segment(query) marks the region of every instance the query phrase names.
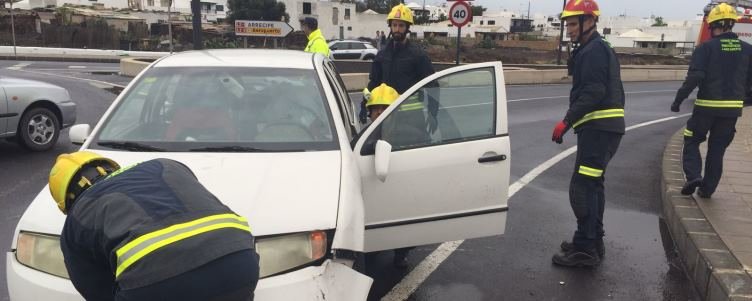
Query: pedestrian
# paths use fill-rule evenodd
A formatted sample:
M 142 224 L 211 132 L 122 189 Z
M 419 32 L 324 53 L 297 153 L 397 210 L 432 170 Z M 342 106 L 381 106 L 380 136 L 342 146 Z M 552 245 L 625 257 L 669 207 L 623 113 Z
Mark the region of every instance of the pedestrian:
M 115 161 L 85 150 L 59 156 L 49 175 L 49 189 L 60 210 L 67 215 L 60 239 L 65 265 L 73 285 L 86 300 L 140 300 L 216 300 L 239 301 L 253 300 L 253 293 L 259 277 L 258 257 L 254 249 L 254 240 L 246 219 L 234 213 L 201 185 L 190 169 L 181 163 L 166 159 L 155 159 L 122 169 Z
M 383 50 L 379 51 L 372 63 L 368 86 L 364 89 L 364 96 L 359 115 L 359 121 L 363 124 L 367 124 L 369 112 L 367 108 L 367 95 L 380 85 L 385 84 L 393 89 L 399 94 L 403 94 L 411 87 L 426 77 L 435 73 L 430 59 L 418 44 L 411 42 L 408 38 L 410 27 L 414 23 L 412 11 L 402 3 L 393 7 L 387 17 L 387 23 L 390 29 L 390 39 L 384 38 Z M 416 128 L 421 128 L 424 133 L 419 134 L 425 137 L 412 137 L 416 140 L 425 140 L 428 134 L 425 126 L 427 121 L 423 113 L 423 103 L 420 96 L 416 95 L 401 103 L 401 119 Z M 396 249 L 393 264 L 397 267 L 402 268 L 407 267 L 407 254 L 411 248 Z M 438 102 L 429 100 L 428 107 L 429 113 L 433 116 L 430 130 L 436 130 L 435 117 L 438 110 Z M 402 123 L 400 127 L 411 126 Z
M 577 136 L 577 153 L 574 171 L 570 182 L 569 193 L 570 203 L 577 221 L 577 227 L 571 242 L 565 241 L 560 245 L 560 252 L 551 257 L 554 264 L 565 266 L 594 266 L 600 263 L 601 259 L 605 254 L 603 220 L 605 201 L 604 178 L 608 164 L 615 154 L 625 130 L 624 113 L 625 98 L 620 73 L 620 66 L 614 51 L 595 29 L 600 13 L 597 3 L 593 0 L 569 0 L 561 16 L 566 23 L 567 35 L 576 46 L 568 63 L 569 74 L 573 76 L 573 86 L 571 90 L 569 108 L 563 120 L 556 125 L 551 139 L 557 143 L 562 143 L 564 134 L 571 128 Z
M 375 45 L 378 50 L 381 50 L 382 46 L 381 34 L 380 31 L 377 30 L 376 33 L 376 38 L 374 40 Z
M 381 31 L 380 37 L 379 37 L 381 45 L 382 46 L 378 49 L 381 50 L 385 47 L 387 43 L 387 39 L 385 35 L 384 31 Z
M 304 50 L 306 52 L 316 53 L 320 53 L 326 57 L 330 57 L 330 50 L 326 41 L 321 31 L 318 27 L 318 23 L 317 19 L 310 17 L 305 17 L 300 20 L 301 28 L 307 37 L 308 42 Z
M 687 98 L 694 89 L 699 86 L 693 112 L 684 130 L 684 144 L 682 160 L 686 181 L 681 190 L 683 195 L 692 195 L 696 190 L 699 197 L 710 198 L 715 191 L 721 178 L 725 151 L 734 138 L 736 121 L 741 116 L 745 98 L 748 94 L 752 80 L 752 46 L 738 38 L 732 30 L 737 18 L 736 8 L 722 2 L 713 8 L 707 18 L 712 38 L 698 46 L 693 53 L 686 79 L 677 93 L 674 101 L 671 106 L 671 111 L 679 112 L 682 101 Z M 702 158 L 698 146 L 708 139 L 708 146 L 704 175 L 702 175 Z

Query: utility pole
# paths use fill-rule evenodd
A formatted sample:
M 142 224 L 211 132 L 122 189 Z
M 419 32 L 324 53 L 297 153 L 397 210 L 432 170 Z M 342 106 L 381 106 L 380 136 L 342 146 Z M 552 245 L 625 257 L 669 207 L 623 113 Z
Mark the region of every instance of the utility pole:
M 192 17 L 193 33 L 193 44 L 194 50 L 199 50 L 203 49 L 202 33 L 201 26 L 201 7 L 200 0 L 191 0 Z
M 561 14 L 560 17 L 560 35 L 559 42 L 557 48 L 557 65 L 561 65 L 561 55 L 562 57 L 561 48 L 563 40 L 564 25 L 564 21 L 561 17 Z M 565 9 L 566 5 L 566 0 L 563 1 L 562 11 Z
M 170 54 L 172 54 L 174 50 L 173 45 L 173 38 L 171 24 L 171 7 L 173 4 L 172 0 L 169 0 L 168 9 L 168 17 L 167 22 L 168 26 L 169 46 L 169 50 Z
M 10 11 L 11 21 L 12 35 L 12 39 L 14 55 L 15 60 L 18 60 L 17 56 L 16 45 L 15 29 L 14 24 L 15 24 L 14 20 L 13 3 L 14 0 L 10 0 Z

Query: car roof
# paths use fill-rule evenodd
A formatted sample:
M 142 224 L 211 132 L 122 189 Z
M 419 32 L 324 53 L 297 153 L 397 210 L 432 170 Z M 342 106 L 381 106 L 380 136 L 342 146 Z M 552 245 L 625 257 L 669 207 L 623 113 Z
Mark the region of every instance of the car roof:
M 346 42 L 363 43 L 369 43 L 365 41 L 355 40 L 335 40 L 333 41 L 331 42 L 333 43 L 342 42 Z
M 217 49 L 213 50 L 187 51 L 168 56 L 158 61 L 153 67 L 157 68 L 162 67 L 253 67 L 276 68 L 307 69 L 314 69 L 314 65 L 313 54 L 301 51 L 287 50 L 259 49 Z

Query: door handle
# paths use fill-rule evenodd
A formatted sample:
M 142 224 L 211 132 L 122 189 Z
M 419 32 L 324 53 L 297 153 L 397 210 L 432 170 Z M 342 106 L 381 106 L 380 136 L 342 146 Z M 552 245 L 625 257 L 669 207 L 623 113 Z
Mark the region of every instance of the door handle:
M 482 157 L 478 159 L 478 163 L 485 163 L 492 162 L 503 161 L 507 159 L 507 156 L 502 154 L 503 155 L 496 155 L 492 156 Z

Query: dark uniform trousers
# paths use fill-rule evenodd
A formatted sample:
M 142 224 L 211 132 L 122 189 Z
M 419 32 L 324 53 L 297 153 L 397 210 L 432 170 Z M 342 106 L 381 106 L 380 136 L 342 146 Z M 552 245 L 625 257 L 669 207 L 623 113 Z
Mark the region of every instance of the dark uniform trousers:
M 573 243 L 578 249 L 588 250 L 594 248 L 596 241 L 604 237 L 603 219 L 605 204 L 605 192 L 604 187 L 605 173 L 608 163 L 615 154 L 623 134 L 593 129 L 584 129 L 577 134 L 577 153 L 575 169 L 571 180 L 569 193 L 571 206 L 577 219 L 577 229 L 574 234 Z
M 709 195 L 715 192 L 722 175 L 723 165 L 723 159 L 726 149 L 732 141 L 735 135 L 735 125 L 738 117 L 722 117 L 714 116 L 700 112 L 696 112 L 688 121 L 684 133 L 683 166 L 687 181 L 702 179 L 702 183 L 700 188 L 704 193 Z M 708 148 L 705 165 L 705 175 L 703 179 L 702 175 L 702 159 L 699 148 L 700 144 L 707 139 L 709 133 Z

